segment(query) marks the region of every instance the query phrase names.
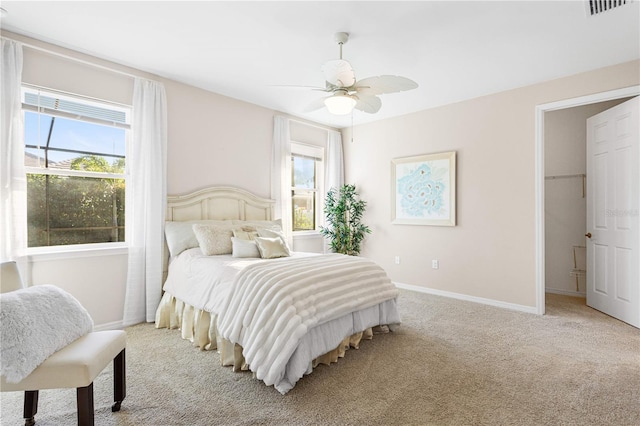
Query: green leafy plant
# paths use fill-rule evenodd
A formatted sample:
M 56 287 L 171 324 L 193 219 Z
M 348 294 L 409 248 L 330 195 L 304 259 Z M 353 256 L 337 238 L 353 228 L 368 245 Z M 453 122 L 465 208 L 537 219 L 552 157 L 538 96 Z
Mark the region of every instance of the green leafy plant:
M 332 252 L 339 253 L 356 256 L 360 253 L 360 247 L 365 235 L 371 233 L 370 228 L 361 222 L 366 206 L 366 202 L 358 199 L 358 195 L 356 191 L 355 185 L 346 184 L 339 188 L 332 188 L 327 194 L 325 201 L 324 211 L 327 227 L 320 227 L 321 234 L 330 240 L 330 245 Z

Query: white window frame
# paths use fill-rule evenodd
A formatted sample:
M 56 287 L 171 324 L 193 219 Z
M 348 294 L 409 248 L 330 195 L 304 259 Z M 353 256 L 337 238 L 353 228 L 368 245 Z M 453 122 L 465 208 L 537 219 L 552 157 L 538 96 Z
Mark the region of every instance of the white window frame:
M 315 207 L 315 230 L 304 230 L 292 231 L 294 236 L 312 235 L 319 234 L 319 228 L 323 223 L 324 198 L 322 195 L 324 191 L 325 148 L 320 146 L 312 145 L 295 141 L 291 141 L 290 147 L 292 156 L 311 158 L 316 160 L 316 183 L 315 194 L 316 198 Z M 294 189 L 292 179 L 290 177 L 289 184 L 292 193 Z M 291 204 L 293 212 L 293 199 L 290 197 L 288 202 Z
M 116 103 L 63 92 L 52 89 L 26 84 L 22 84 L 22 100 L 27 92 L 37 92 L 47 96 L 54 96 L 58 98 L 95 106 L 116 110 L 125 114 L 125 122 L 120 122 L 86 116 L 29 104 L 22 103 L 23 115 L 28 111 L 68 119 L 121 128 L 130 131 L 131 111 L 131 106 Z M 118 254 L 125 253 L 128 246 L 127 242 L 102 242 L 98 243 L 75 244 L 50 246 L 27 247 L 27 255 L 37 260 L 48 260 L 51 255 L 58 257 L 76 257 L 82 253 L 99 252 L 106 254 Z M 125 183 L 125 192 L 129 181 L 129 163 L 125 161 L 125 172 L 121 174 L 105 173 L 89 171 L 48 168 L 44 166 L 24 166 L 25 174 L 32 174 L 97 178 L 112 178 L 123 179 Z M 128 131 L 125 137 L 128 144 L 130 135 Z

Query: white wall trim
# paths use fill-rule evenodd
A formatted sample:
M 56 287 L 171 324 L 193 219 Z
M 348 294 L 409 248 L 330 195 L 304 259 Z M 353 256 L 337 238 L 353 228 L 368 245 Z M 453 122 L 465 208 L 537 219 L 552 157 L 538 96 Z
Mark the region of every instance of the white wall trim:
M 572 291 L 559 289 L 550 288 L 546 288 L 546 293 L 548 293 L 562 295 L 568 296 L 585 298 L 587 293 L 583 291 L 581 292 Z
M 399 288 L 422 293 L 429 294 L 451 298 L 466 301 L 497 307 L 505 309 L 528 313 L 537 314 L 536 308 L 528 306 L 505 302 L 473 296 L 440 290 L 419 286 L 394 282 L 395 286 Z
M 92 257 L 99 257 L 111 255 L 128 255 L 128 247 L 123 243 L 108 243 L 103 245 L 99 244 L 92 244 L 73 246 L 65 246 L 45 247 L 33 248 L 27 249 L 27 256 L 30 263 L 49 261 L 54 261 L 64 259 L 70 259 Z
M 318 231 L 294 231 L 292 234 L 294 240 L 319 239 L 324 238 L 322 234 Z
M 113 321 L 115 322 L 111 322 L 94 326 L 93 331 L 117 330 L 124 330 L 123 322 L 121 321 Z
M 617 99 L 636 96 L 640 95 L 640 85 L 618 89 L 539 105 L 535 109 L 535 127 L 536 131 L 535 140 L 535 253 L 536 258 L 535 262 L 536 274 L 535 278 L 536 292 L 536 305 L 535 310 L 537 314 L 545 314 L 545 249 L 544 182 L 544 116 L 545 112 L 580 106 Z

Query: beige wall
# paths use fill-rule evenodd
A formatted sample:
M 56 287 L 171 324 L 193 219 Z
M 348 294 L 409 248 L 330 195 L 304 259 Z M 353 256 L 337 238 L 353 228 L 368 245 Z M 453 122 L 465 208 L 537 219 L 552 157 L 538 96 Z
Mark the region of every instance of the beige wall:
M 535 110 L 537 105 L 640 84 L 640 60 L 620 65 L 436 108 L 343 130 L 345 143 L 346 181 L 357 185 L 361 196 L 369 203 L 365 221 L 374 231 L 365 241 L 363 255 L 371 258 L 383 266 L 395 282 L 478 298 L 483 298 L 525 307 L 534 307 L 536 302 L 535 269 Z M 394 225 L 390 224 L 390 162 L 394 158 L 457 150 L 457 227 Z M 431 259 L 440 260 L 440 269 L 431 269 Z M 394 263 L 394 256 L 400 256 L 400 265 Z
M 240 187 L 266 198 L 270 198 L 270 161 L 274 111 L 169 80 L 158 79 L 164 83 L 167 94 L 168 112 L 168 134 L 167 189 L 169 194 L 180 194 L 212 185 L 228 185 Z

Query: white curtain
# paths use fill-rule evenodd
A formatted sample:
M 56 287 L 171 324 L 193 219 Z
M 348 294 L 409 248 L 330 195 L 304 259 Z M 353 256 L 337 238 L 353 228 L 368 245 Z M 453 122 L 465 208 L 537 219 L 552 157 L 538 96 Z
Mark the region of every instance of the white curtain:
M 128 147 L 127 156 L 128 174 L 126 207 L 127 211 L 126 238 L 129 252 L 128 269 L 123 324 L 126 326 L 146 321 L 150 322 L 154 321 L 156 309 L 161 299 L 162 285 L 164 241 L 163 237 L 166 206 L 166 162 L 167 140 L 166 97 L 164 86 L 157 82 L 136 78 L 134 84 L 131 140 Z
M 0 261 L 15 260 L 20 264 L 25 260 L 27 241 L 27 218 L 26 175 L 24 165 L 24 127 L 21 108 L 21 81 L 23 60 L 22 45 L 11 40 L 1 39 L 1 91 L 0 154 Z M 26 278 L 25 269 L 21 267 L 22 276 Z
M 340 132 L 330 130 L 328 133 L 325 170 L 325 198 L 327 193 L 332 188 L 340 188 L 344 183 L 344 170 L 343 159 L 342 138 Z
M 343 153 L 341 132 L 329 130 L 328 134 L 326 154 L 325 165 L 325 184 L 322 196 L 322 205 L 324 209 L 324 201 L 326 198 L 326 194 L 333 188 L 340 188 L 344 183 L 344 174 Z M 331 251 L 329 241 L 328 239 L 324 239 L 324 252 L 327 253 Z
M 289 246 L 292 247 L 292 217 L 291 194 L 291 151 L 289 121 L 286 117 L 280 116 L 274 116 L 273 144 L 271 178 L 271 198 L 276 200 L 275 209 L 275 218 L 281 218 L 283 230 L 288 239 Z

